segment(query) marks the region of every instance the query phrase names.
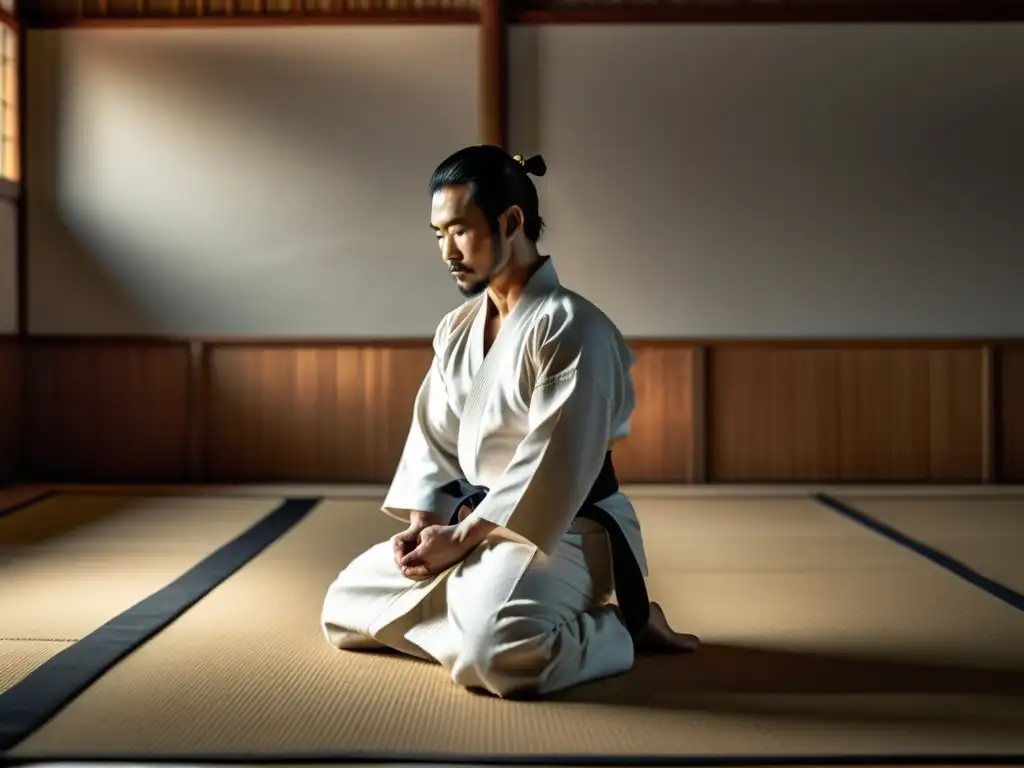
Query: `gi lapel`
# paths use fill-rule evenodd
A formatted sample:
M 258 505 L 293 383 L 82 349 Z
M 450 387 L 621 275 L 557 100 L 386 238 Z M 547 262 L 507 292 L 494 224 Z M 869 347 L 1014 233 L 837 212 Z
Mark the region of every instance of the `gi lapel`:
M 470 477 L 477 478 L 479 470 L 479 434 L 481 419 L 489 396 L 496 384 L 496 376 L 502 359 L 517 342 L 521 342 L 524 337 L 524 325 L 532 316 L 538 302 L 551 293 L 559 284 L 556 272 L 550 258 L 546 258 L 544 264 L 533 274 L 512 310 L 503 322 L 497 336 L 474 376 L 459 424 L 458 445 L 459 462 Z M 474 327 L 472 342 L 482 341 L 482 333 L 490 298 L 485 296 L 474 323 L 480 323 L 480 328 Z

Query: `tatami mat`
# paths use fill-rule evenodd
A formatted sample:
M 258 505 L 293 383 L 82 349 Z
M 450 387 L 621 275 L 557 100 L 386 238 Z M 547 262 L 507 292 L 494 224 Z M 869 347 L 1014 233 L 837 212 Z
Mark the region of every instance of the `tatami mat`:
M 60 649 L 57 644 L 78 640 L 164 586 L 268 513 L 281 500 L 224 498 L 154 498 L 122 496 L 57 495 L 0 518 L 0 651 L 5 659 L 0 691 L 5 690 Z
M 0 640 L 0 693 L 9 689 L 62 650 L 73 644 L 74 640 L 43 639 L 39 640 L 9 638 Z
M 649 587 L 680 627 L 722 642 L 847 654 L 862 658 L 906 659 L 919 662 L 1024 669 L 1024 615 L 999 603 L 947 571 L 810 499 L 756 499 L 721 496 L 713 498 L 645 499 L 637 502 L 651 564 Z
M 979 496 L 955 498 L 932 494 L 915 497 L 883 497 L 846 493 L 835 498 L 916 540 L 953 558 L 983 575 L 1020 593 L 1024 593 L 1024 495 L 999 497 Z
M 125 660 L 13 751 L 16 756 L 119 754 L 143 755 L 365 753 L 425 755 L 433 754 L 800 755 L 1024 753 L 1024 614 L 810 500 L 738 498 L 644 499 L 638 503 L 650 552 L 652 595 L 663 603 L 676 627 L 699 633 L 707 644 L 694 656 L 641 658 L 633 672 L 543 701 L 503 701 L 467 692 L 450 683 L 440 667 L 391 655 L 343 653 L 327 647 L 317 623 L 323 592 L 338 570 L 361 550 L 398 529 L 371 501 L 326 501 L 270 548 Z

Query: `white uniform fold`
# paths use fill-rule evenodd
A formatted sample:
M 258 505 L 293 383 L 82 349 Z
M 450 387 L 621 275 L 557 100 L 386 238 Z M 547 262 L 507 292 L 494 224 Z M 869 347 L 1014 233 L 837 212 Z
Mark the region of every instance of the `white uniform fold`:
M 610 444 L 626 436 L 636 399 L 629 370 L 635 359 L 618 330 L 595 306 L 561 286 L 549 259 L 532 277 L 486 355 L 483 347 L 488 295 L 464 304 L 441 320 L 434 338 L 434 360 L 417 394 L 409 434 L 394 478 L 382 508 L 387 514 L 407 522 L 411 509 L 449 515 L 454 500 L 438 490 L 456 479 L 490 489 L 484 501 L 469 514 L 499 526 L 486 542 L 461 563 L 426 583 L 409 580 L 397 569 L 389 541 L 368 550 L 345 569 L 328 591 L 322 619 L 326 637 L 337 647 L 353 649 L 383 645 L 441 663 L 456 682 L 504 696 L 520 692 L 546 693 L 630 668 L 633 660 L 632 640 L 613 608 L 606 605 L 612 584 L 607 536 L 597 524 L 574 519 L 597 477 Z M 647 571 L 640 528 L 630 501 L 620 492 L 598 504 L 620 525 L 644 575 Z

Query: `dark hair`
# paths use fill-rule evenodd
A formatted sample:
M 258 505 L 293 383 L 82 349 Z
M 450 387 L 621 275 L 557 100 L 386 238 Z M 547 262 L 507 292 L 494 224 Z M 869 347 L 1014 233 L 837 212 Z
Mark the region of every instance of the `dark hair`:
M 539 213 L 539 202 L 536 188 L 528 175 L 543 176 L 547 169 L 542 157 L 538 154 L 526 160 L 514 158 L 498 146 L 478 145 L 464 148 L 445 159 L 432 174 L 428 185 L 431 196 L 444 187 L 469 185 L 470 201 L 482 211 L 494 234 L 498 233 L 498 217 L 513 205 L 520 206 L 524 215 L 524 234 L 532 242 L 538 241 L 545 225 Z

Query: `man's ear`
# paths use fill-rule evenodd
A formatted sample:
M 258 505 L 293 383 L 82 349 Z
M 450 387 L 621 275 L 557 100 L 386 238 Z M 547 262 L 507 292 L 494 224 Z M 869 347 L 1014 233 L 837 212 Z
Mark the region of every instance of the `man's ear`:
M 524 216 L 520 206 L 512 206 L 506 213 L 505 237 L 512 238 L 523 228 L 524 222 Z

